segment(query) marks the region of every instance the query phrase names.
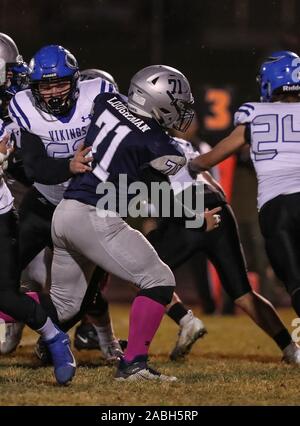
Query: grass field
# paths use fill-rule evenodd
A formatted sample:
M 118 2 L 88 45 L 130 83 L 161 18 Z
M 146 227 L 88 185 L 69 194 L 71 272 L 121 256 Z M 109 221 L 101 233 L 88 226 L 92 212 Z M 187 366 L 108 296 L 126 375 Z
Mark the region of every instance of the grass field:
M 74 351 L 79 365 L 75 379 L 69 387 L 60 387 L 56 385 L 51 368 L 42 368 L 32 352 L 36 336 L 27 328 L 21 345 L 13 355 L 0 357 L 0 405 L 170 405 L 300 405 L 300 369 L 280 363 L 281 354 L 273 342 L 269 339 L 242 314 L 235 317 L 203 317 L 209 332 L 203 339 L 197 342 L 185 362 L 175 363 L 169 361 L 168 354 L 176 339 L 177 327 L 169 318 L 165 318 L 151 346 L 151 364 L 165 373 L 176 375 L 179 380 L 175 383 L 121 383 L 113 381 L 114 367 L 106 367 L 98 351 Z M 129 307 L 122 305 L 112 305 L 111 310 L 118 336 L 125 338 L 127 334 L 128 313 Z M 290 328 L 291 320 L 295 316 L 291 310 L 281 310 L 280 314 Z

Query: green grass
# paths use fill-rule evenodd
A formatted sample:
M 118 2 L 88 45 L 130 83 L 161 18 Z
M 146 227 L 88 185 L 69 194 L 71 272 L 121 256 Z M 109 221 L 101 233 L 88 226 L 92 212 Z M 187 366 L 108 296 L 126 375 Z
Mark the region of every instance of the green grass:
M 35 335 L 27 328 L 21 345 L 13 355 L 0 357 L 0 405 L 179 405 L 300 405 L 300 368 L 281 363 L 281 352 L 272 341 L 266 336 L 244 315 L 233 317 L 203 317 L 209 334 L 196 343 L 185 362 L 175 363 L 169 361 L 168 355 L 176 339 L 177 327 L 169 318 L 165 318 L 151 346 L 151 364 L 167 374 L 176 375 L 179 380 L 175 383 L 121 383 L 113 381 L 114 367 L 105 366 L 99 351 L 74 351 L 79 365 L 76 376 L 70 387 L 59 387 L 55 382 L 51 368 L 42 368 L 33 354 Z M 127 334 L 129 306 L 112 305 L 111 310 L 117 335 L 125 339 Z M 279 313 L 289 328 L 294 315 L 291 310 L 283 310 Z

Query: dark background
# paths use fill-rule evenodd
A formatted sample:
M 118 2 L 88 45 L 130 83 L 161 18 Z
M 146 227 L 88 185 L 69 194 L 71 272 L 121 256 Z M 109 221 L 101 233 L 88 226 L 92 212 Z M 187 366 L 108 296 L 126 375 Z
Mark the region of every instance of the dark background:
M 119 83 L 121 90 L 126 93 L 130 77 L 139 69 L 150 64 L 163 63 L 180 69 L 190 80 L 196 101 L 196 107 L 200 113 L 206 112 L 204 87 L 223 87 L 232 89 L 233 98 L 229 108 L 233 110 L 243 101 L 256 100 L 258 95 L 255 79 L 261 59 L 272 50 L 281 49 L 298 50 L 300 2 L 296 0 L 75 0 L 53 0 L 49 1 L 33 0 L 0 0 L 0 31 L 12 36 L 24 57 L 28 61 L 39 48 L 46 44 L 61 44 L 70 50 L 77 58 L 82 69 L 93 67 L 108 70 Z M 220 135 L 212 134 L 210 142 L 214 143 Z M 210 134 L 203 125 L 202 131 L 204 135 Z

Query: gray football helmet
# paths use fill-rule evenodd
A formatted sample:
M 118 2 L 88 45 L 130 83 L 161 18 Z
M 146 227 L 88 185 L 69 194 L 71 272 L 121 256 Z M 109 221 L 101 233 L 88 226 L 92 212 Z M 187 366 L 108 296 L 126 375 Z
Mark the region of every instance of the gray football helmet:
M 87 80 L 91 80 L 99 77 L 104 79 L 111 83 L 115 88 L 118 93 L 119 89 L 117 84 L 113 76 L 109 73 L 103 70 L 95 69 L 85 69 L 87 70 L 80 71 L 80 80 L 82 81 Z
M 138 72 L 132 77 L 128 93 L 128 109 L 135 114 L 146 117 L 153 118 L 163 127 L 168 128 L 174 128 L 179 131 L 184 132 L 188 127 L 193 119 L 194 113 L 191 107 L 194 101 L 191 91 L 190 85 L 186 77 L 179 71 L 171 67 L 162 65 L 155 65 L 144 68 Z
M 18 49 L 14 41 L 7 35 L 3 33 L 0 33 L 0 85 L 6 84 L 6 65 L 20 62 L 20 64 L 23 60 L 19 53 Z

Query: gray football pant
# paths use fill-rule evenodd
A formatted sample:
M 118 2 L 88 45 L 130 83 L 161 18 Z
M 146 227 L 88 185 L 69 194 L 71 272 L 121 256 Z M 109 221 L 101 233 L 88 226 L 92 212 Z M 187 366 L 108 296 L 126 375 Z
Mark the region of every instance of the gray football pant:
M 52 282 L 50 292 L 51 298 L 57 310 L 59 320 L 63 322 L 74 316 L 79 310 L 92 275 L 96 265 L 113 274 L 125 280 L 133 283 L 143 290 L 159 286 L 175 286 L 175 279 L 169 267 L 161 261 L 154 249 L 140 232 L 132 228 L 122 219 L 118 216 L 112 217 L 98 217 L 96 207 L 73 200 L 62 200 L 54 212 L 52 223 L 52 236 L 54 247 L 54 252 L 51 275 Z

